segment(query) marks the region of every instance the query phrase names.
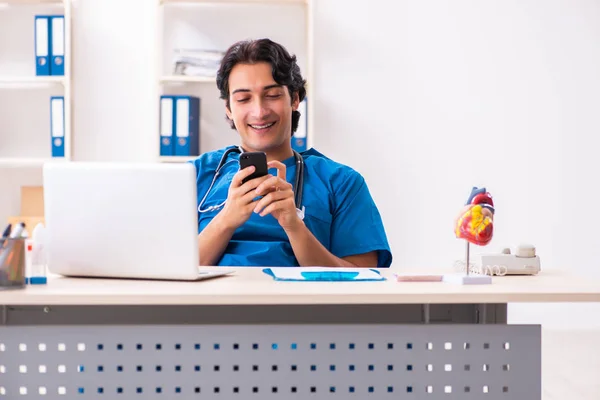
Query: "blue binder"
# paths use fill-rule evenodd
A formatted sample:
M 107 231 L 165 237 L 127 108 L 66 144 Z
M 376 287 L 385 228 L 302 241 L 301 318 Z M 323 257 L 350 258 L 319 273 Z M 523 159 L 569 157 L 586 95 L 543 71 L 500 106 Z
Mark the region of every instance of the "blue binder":
M 175 96 L 175 156 L 199 156 L 200 117 L 200 98 L 192 96 Z
M 50 117 L 51 139 L 52 157 L 64 157 L 65 122 L 64 107 L 64 96 L 52 96 L 50 99 Z
M 58 16 L 50 16 L 50 23 L 51 28 L 50 33 L 50 55 L 51 59 L 50 68 L 50 75 L 60 76 L 64 76 L 65 44 L 65 26 L 64 15 Z
M 291 144 L 293 149 L 299 152 L 305 151 L 307 148 L 307 133 L 308 129 L 307 122 L 308 124 L 307 111 L 307 99 L 305 98 L 299 105 L 298 110 L 301 114 L 296 132 L 293 135 L 291 139 Z
M 50 39 L 51 35 L 50 24 L 50 16 L 35 16 L 34 27 L 34 50 L 36 66 L 36 76 L 46 76 L 50 75 L 50 47 L 51 43 Z
M 174 139 L 175 131 L 175 96 L 164 95 L 160 97 L 160 120 L 159 124 L 160 156 L 171 156 L 175 155 Z

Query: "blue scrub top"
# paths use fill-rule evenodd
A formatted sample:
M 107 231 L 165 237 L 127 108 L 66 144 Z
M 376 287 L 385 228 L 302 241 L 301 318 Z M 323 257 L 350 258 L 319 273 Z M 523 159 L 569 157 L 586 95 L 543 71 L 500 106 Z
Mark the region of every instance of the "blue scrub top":
M 392 256 L 381 217 L 362 176 L 352 168 L 333 161 L 314 149 L 310 149 L 301 153 L 304 159 L 304 180 L 302 204 L 305 208 L 304 223 L 321 244 L 334 255 L 341 258 L 352 255 L 378 251 L 378 267 L 390 267 L 392 260 Z M 269 214 L 263 217 L 253 212 L 251 217 L 235 231 L 218 264 L 222 266 L 298 266 L 292 247 L 285 232 L 274 217 Z M 196 166 L 198 205 L 206 194 L 215 175 L 216 169 L 225 151 L 236 146 L 231 146 L 212 152 L 205 153 L 191 162 Z M 227 161 L 204 202 L 202 209 L 221 204 L 226 200 L 229 187 L 234 175 L 239 169 L 239 153 L 232 152 L 228 156 Z M 200 233 L 223 208 L 207 212 L 198 212 L 198 232 Z M 286 180 L 293 185 L 296 171 L 294 156 L 282 161 L 286 166 Z M 276 175 L 277 171 L 271 168 L 270 173 Z

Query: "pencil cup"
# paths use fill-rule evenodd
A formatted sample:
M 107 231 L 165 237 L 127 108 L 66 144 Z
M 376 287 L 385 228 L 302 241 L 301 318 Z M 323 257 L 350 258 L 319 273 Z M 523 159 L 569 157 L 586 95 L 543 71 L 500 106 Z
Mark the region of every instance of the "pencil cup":
M 0 240 L 0 290 L 25 288 L 25 242 L 26 238 L 4 238 Z

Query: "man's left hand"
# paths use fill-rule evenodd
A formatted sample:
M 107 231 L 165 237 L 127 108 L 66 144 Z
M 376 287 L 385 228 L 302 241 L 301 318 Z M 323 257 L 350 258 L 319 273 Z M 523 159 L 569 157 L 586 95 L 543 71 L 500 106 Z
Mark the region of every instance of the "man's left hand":
M 270 214 L 277 220 L 284 230 L 294 229 L 302 223 L 301 219 L 297 216 L 293 189 L 292 185 L 286 181 L 286 166 L 282 163 L 278 161 L 272 161 L 268 163 L 268 167 L 277 169 L 277 176 L 273 176 L 267 179 L 256 188 L 256 194 L 263 197 L 256 205 L 254 212 L 262 216 Z

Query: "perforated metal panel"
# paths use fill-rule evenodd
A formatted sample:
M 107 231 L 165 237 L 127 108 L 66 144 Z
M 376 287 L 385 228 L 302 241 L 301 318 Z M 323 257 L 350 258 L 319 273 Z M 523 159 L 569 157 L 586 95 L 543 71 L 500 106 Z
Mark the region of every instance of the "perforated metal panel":
M 51 399 L 79 398 L 176 399 L 180 398 L 249 399 L 275 398 L 280 399 L 400 399 L 541 399 L 540 326 L 480 325 L 276 325 L 149 326 L 102 326 L 0 327 L 0 399 L 40 398 Z

